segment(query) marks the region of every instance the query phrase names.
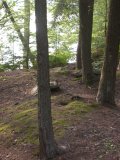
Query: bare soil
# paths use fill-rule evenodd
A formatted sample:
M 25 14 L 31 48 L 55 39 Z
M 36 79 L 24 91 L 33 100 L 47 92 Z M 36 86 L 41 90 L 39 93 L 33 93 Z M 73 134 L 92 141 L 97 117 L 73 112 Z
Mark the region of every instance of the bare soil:
M 120 77 L 118 77 L 116 84 L 116 99 L 117 107 L 113 109 L 106 106 L 100 106 L 92 112 L 86 114 L 86 116 L 78 121 L 77 122 L 73 120 L 72 126 L 67 128 L 64 137 L 58 140 L 58 144 L 61 144 L 67 146 L 67 150 L 66 150 L 65 154 L 56 157 L 55 160 L 115 160 L 120 160 Z M 25 101 L 36 98 L 31 94 L 31 90 L 36 84 L 36 72 L 33 70 L 29 71 L 21 70 L 16 71 L 0 73 L 0 108 L 6 107 L 11 105 L 15 106 L 22 103 Z M 80 98 L 79 100 L 89 104 L 95 103 L 95 99 L 97 91 L 98 81 L 91 87 L 87 87 L 83 84 L 82 84 L 80 79 L 74 77 L 71 69 L 69 72 L 59 73 L 52 72 L 51 79 L 57 80 L 60 85 L 61 90 L 58 92 L 52 93 L 52 96 L 58 95 L 69 101 L 71 99 L 74 97 Z M 0 147 L 0 160 L 37 160 L 39 159 L 37 155 L 32 153 L 37 146 L 28 144 L 24 145 L 17 145 L 12 144 L 7 146 L 2 144 Z M 52 99 L 52 107 L 64 107 L 65 104 L 59 99 Z M 4 118 L 5 113 L 0 113 Z

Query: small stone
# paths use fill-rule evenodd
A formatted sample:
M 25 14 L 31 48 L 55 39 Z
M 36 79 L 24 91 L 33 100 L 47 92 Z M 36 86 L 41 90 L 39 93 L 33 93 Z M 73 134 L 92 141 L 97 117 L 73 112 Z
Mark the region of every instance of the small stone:
M 72 95 L 71 100 L 81 100 L 82 98 L 82 97 L 75 95 L 77 96 L 73 96 Z
M 60 90 L 60 86 L 57 81 L 50 81 L 50 88 L 51 92 L 58 91 Z M 36 96 L 38 93 L 38 86 L 36 84 L 35 88 L 34 86 L 30 93 L 32 95 Z
M 19 103 L 20 102 L 16 102 L 15 105 L 18 105 Z

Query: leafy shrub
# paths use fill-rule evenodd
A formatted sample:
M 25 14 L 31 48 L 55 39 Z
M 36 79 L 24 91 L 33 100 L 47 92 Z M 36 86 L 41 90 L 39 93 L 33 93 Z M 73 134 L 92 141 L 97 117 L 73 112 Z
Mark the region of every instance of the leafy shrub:
M 60 53 L 49 55 L 49 61 L 50 67 L 54 68 L 53 67 L 65 66 L 69 61 L 72 57 L 72 54 L 67 52 L 63 52 L 65 53 Z
M 18 63 L 14 64 L 8 63 L 4 63 L 6 64 L 1 64 L 0 67 L 0 72 L 6 71 L 9 70 L 14 70 L 20 67 L 20 64 Z
M 4 70 L 4 68 L 2 64 L 0 64 L 0 72 L 3 72 Z

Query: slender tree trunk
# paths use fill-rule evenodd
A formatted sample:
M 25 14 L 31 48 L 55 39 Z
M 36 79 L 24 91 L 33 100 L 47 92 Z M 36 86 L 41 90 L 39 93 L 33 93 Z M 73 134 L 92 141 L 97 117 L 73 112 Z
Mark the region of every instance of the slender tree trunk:
M 80 24 L 80 6 L 79 9 L 79 34 L 78 41 L 77 54 L 76 60 L 77 64 L 77 69 L 81 69 L 82 67 L 81 54 L 81 37 Z
M 28 69 L 29 67 L 29 60 L 30 52 L 29 54 L 30 51 L 29 46 L 30 32 L 30 0 L 24 0 L 24 38 L 26 42 L 26 47 L 25 45 L 23 49 L 24 53 L 24 56 L 23 54 L 24 60 L 23 67 Z
M 28 52 L 30 56 L 29 57 L 31 61 L 31 62 L 34 66 L 34 59 L 31 52 L 30 47 L 28 49 L 28 46 L 26 40 L 21 31 L 19 26 L 16 22 L 10 9 L 6 1 L 4 0 L 2 0 L 4 8 L 6 9 L 6 11 L 8 14 L 12 23 L 13 23 L 14 28 L 18 35 L 19 39 L 20 39 L 23 46 L 23 50 L 27 50 L 27 53 Z M 27 45 L 27 49 L 26 48 Z
M 49 66 L 48 49 L 48 45 L 47 26 L 47 11 L 46 0 L 35 0 L 35 4 L 36 22 L 36 31 L 37 47 L 37 51 L 38 71 L 38 110 L 39 110 L 38 114 L 39 130 L 40 150 L 40 154 L 41 160 L 46 160 L 55 156 L 57 152 L 57 147 L 54 138 L 53 128 L 52 124 L 51 109 L 50 91 L 49 74 Z
M 81 41 L 79 39 L 77 50 L 77 69 L 82 69 L 81 54 L 81 43 L 80 45 Z
M 87 85 L 92 84 L 93 80 L 92 62 L 91 59 L 91 46 L 92 32 L 93 16 L 93 12 L 94 0 L 79 0 L 80 14 L 80 18 L 81 26 L 80 24 L 81 36 L 81 47 L 82 63 L 82 68 L 83 76 L 82 74 L 83 82 Z
M 11 22 L 12 22 L 16 32 L 17 32 L 18 36 L 20 39 L 24 47 L 25 44 L 24 39 L 24 37 L 21 32 L 19 27 L 16 22 L 14 18 L 8 5 L 6 1 L 3 0 L 3 6 L 5 7 L 6 11 L 8 14 L 10 18 Z
M 97 97 L 97 101 L 102 104 L 108 103 L 109 104 L 115 104 L 115 89 L 116 73 L 118 58 L 119 47 L 120 39 L 120 0 L 111 0 L 110 3 L 110 9 L 109 16 L 108 27 L 106 43 L 105 56 L 104 63 L 101 75 Z
M 108 16 L 108 0 L 105 0 L 105 36 L 106 38 L 107 28 Z

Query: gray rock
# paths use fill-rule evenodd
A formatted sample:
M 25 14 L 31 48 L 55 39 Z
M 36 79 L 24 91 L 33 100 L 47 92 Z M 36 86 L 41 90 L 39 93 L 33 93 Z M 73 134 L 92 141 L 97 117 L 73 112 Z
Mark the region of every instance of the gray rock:
M 58 91 L 60 90 L 60 86 L 57 81 L 52 81 L 51 80 L 50 85 L 51 92 Z M 37 86 L 33 87 L 30 93 L 30 94 L 34 96 L 38 94 L 38 86 L 36 85 Z

